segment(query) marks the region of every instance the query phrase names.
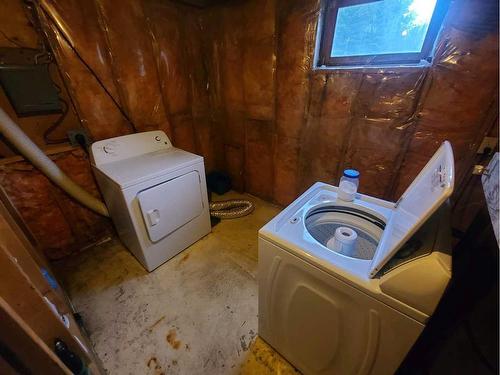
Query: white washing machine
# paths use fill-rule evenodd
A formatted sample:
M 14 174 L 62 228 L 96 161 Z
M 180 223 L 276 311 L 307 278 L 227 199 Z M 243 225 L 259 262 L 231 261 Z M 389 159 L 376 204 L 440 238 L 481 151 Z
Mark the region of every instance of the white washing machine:
M 91 161 L 96 178 L 116 229 L 121 240 L 147 270 L 151 271 L 189 246 L 211 231 L 203 157 L 173 147 L 167 135 L 162 131 L 151 131 L 123 136 L 96 142 L 91 145 Z
M 315 184 L 259 231 L 259 335 L 305 374 L 390 374 L 394 373 L 432 315 L 451 277 L 450 225 L 446 219 L 448 211 L 447 201 L 453 190 L 454 178 L 454 165 L 451 145 L 445 142 L 398 201 L 394 203 L 359 194 L 352 203 L 337 199 L 337 187 L 321 183 Z M 341 252 L 330 250 L 327 246 L 338 227 L 350 228 L 358 234 L 355 246 Z

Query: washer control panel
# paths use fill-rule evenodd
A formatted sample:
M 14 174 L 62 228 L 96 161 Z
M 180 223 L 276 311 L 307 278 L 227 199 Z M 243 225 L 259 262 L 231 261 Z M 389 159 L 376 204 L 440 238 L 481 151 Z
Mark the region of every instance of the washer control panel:
M 153 131 L 133 134 L 100 141 L 93 143 L 91 147 L 91 161 L 96 166 L 111 162 L 122 160 L 145 154 L 170 149 L 172 145 L 167 135 L 162 131 Z

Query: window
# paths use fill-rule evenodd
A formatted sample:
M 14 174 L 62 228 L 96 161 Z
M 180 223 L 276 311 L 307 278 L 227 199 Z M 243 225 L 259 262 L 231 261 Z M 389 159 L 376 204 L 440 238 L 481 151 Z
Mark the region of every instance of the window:
M 430 62 L 432 58 L 433 47 L 448 5 L 448 0 L 327 0 L 324 16 L 319 65 L 332 66 L 351 66 L 401 64 L 416 64 L 425 60 Z

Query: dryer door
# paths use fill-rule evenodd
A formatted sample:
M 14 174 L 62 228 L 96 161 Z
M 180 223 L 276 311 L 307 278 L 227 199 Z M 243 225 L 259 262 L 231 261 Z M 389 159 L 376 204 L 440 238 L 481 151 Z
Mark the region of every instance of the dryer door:
M 201 214 L 203 209 L 202 192 L 200 182 L 200 177 L 198 171 L 193 171 L 140 192 L 137 196 L 144 221 L 149 237 L 152 242 L 156 242 L 168 235 L 195 218 Z

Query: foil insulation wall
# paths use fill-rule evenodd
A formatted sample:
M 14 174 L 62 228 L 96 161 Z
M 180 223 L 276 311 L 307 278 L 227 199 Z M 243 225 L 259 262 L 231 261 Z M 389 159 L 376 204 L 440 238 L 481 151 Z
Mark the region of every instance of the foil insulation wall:
M 198 9 L 170 1 L 150 0 L 110 0 L 80 1 L 40 0 L 37 8 L 43 31 L 53 51 L 80 120 L 94 140 L 150 129 L 164 129 L 171 137 L 175 146 L 204 155 L 207 170 L 221 169 L 232 177 L 234 187 L 280 204 L 288 204 L 313 183 L 319 181 L 337 184 L 343 168 L 354 167 L 361 171 L 361 192 L 392 200 L 397 199 L 443 140 L 451 140 L 457 164 L 457 183 L 464 179 L 482 137 L 491 129 L 490 112 L 498 106 L 498 0 L 453 0 L 438 40 L 434 61 L 427 67 L 318 69 L 313 66 L 321 2 L 317 0 L 244 0 Z M 40 199 L 35 194 L 28 205 L 40 208 Z M 4 172 L 3 182 L 7 180 L 9 172 Z
M 439 38 L 433 63 L 428 67 L 393 67 L 387 68 L 315 69 L 313 63 L 320 9 L 320 1 L 279 1 L 261 0 L 223 6 L 213 11 L 207 21 L 215 29 L 212 43 L 213 57 L 220 68 L 219 85 L 225 113 L 225 148 L 229 171 L 237 178 L 239 165 L 244 165 L 239 184 L 252 193 L 286 205 L 317 180 L 337 184 L 343 168 L 354 167 L 361 171 L 362 178 L 360 190 L 371 195 L 396 200 L 444 139 L 452 141 L 456 155 L 460 181 L 480 141 L 492 125 L 485 120 L 486 113 L 496 99 L 498 73 L 498 3 L 492 0 L 481 2 L 470 0 L 453 2 Z M 274 118 L 263 118 L 262 112 L 256 112 L 250 85 L 246 84 L 245 77 L 253 77 L 263 90 L 259 95 L 263 103 L 275 103 Z M 257 64 L 246 55 L 251 40 L 261 40 L 259 51 L 261 64 Z M 268 46 L 265 33 L 273 29 L 274 22 L 274 49 Z M 259 20 L 256 30 L 248 26 L 248 20 Z M 259 144 L 258 157 L 253 156 L 254 144 Z M 266 158 L 270 151 L 275 155 L 272 160 Z M 273 191 L 267 190 L 273 180 Z
M 36 239 L 41 249 L 49 259 L 57 259 L 78 251 L 108 237 L 112 234 L 111 222 L 107 219 L 78 204 L 50 182 L 44 175 L 29 163 L 23 161 L 0 166 L 0 184 Z M 96 197 L 100 196 L 92 174 L 87 156 L 82 150 L 76 150 L 59 154 L 52 157 L 55 163 L 73 180 Z

